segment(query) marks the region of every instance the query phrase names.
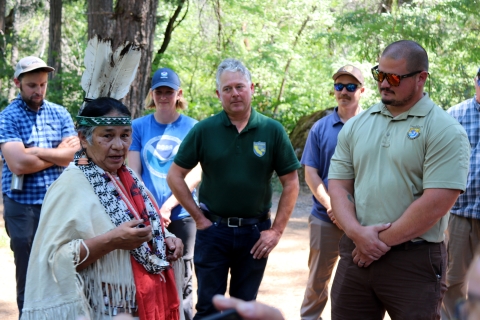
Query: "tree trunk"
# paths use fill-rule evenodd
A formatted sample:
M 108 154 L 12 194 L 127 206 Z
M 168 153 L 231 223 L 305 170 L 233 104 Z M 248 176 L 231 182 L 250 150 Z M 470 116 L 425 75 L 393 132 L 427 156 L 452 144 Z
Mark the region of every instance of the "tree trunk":
M 6 0 L 0 0 L 0 39 L 2 39 L 3 41 L 5 34 L 5 25 L 6 7 Z M 0 49 L 4 49 L 4 44 L 2 43 L 0 43 Z
M 62 0 L 50 0 L 49 27 L 48 65 L 54 67 L 55 71 L 49 74 L 49 80 L 53 80 L 52 79 L 54 75 L 61 74 L 62 58 L 62 30 L 61 26 L 62 22 Z M 49 86 L 49 90 L 56 91 L 57 103 L 62 104 L 63 99 L 62 90 L 62 83 L 58 77 L 57 81 L 53 81 Z
M 89 15 L 88 22 L 89 22 L 88 29 L 89 38 L 93 38 L 93 35 L 98 34 L 104 38 L 108 37 L 112 38 L 113 50 L 125 41 L 130 41 L 142 47 L 142 54 L 136 76 L 133 82 L 129 93 L 122 101 L 130 110 L 134 119 L 143 115 L 143 101 L 147 95 L 152 63 L 153 43 L 156 21 L 156 13 L 158 5 L 158 0 L 144 0 L 140 1 L 122 0 L 118 0 L 112 15 L 110 15 L 112 3 L 111 0 L 102 1 L 88 0 Z
M 87 6 L 88 38 L 89 39 L 93 38 L 96 34 L 104 38 L 111 37 L 111 33 L 113 20 L 112 21 L 113 13 L 113 0 L 88 0 Z
M 17 45 L 18 35 L 18 23 L 20 16 L 19 10 L 18 8 L 20 4 L 20 0 L 17 0 L 14 6 L 12 13 L 12 22 L 11 41 L 12 45 L 11 50 L 11 55 L 10 64 L 15 67 L 19 60 L 18 55 L 18 49 Z M 17 92 L 16 87 L 12 85 L 9 90 L 8 99 L 9 101 L 15 98 L 16 92 Z
M 6 4 L 6 0 L 0 0 L 0 72 L 4 73 L 7 69 L 6 52 L 5 53 L 6 47 L 6 30 L 5 26 Z M 4 84 L 3 83 L 2 78 L 0 78 L 0 88 L 4 88 Z

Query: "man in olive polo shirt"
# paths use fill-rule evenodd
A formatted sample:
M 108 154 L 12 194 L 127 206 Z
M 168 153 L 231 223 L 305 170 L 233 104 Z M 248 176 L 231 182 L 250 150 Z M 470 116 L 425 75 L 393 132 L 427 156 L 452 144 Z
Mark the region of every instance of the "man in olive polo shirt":
M 447 214 L 460 193 L 465 190 L 469 161 L 470 147 L 465 131 L 461 125 L 433 102 L 423 90 L 428 74 L 428 55 L 417 42 L 402 40 L 391 44 L 383 52 L 378 65 L 372 69 L 373 78 L 377 81 L 382 101 L 348 121 L 338 136 L 338 142 L 329 171 L 329 190 L 334 215 L 346 233 L 339 242 L 340 258 L 331 292 L 332 304 L 332 319 L 383 319 L 386 310 L 392 319 L 439 319 L 441 303 L 445 290 L 446 252 L 443 240 L 448 218 Z
M 218 96 L 222 104 L 223 111 L 196 124 L 184 139 L 169 171 L 167 180 L 174 195 L 195 220 L 197 225 L 194 259 L 195 270 L 198 283 L 198 300 L 194 319 L 199 319 L 216 312 L 211 300 L 215 294 L 225 294 L 229 269 L 231 274 L 229 295 L 248 301 L 256 298 L 269 255 L 279 241 L 294 207 L 299 189 L 297 170 L 300 166 L 288 137 L 281 124 L 256 112 L 250 105 L 254 89 L 248 69 L 238 60 L 226 59 L 218 67 L 216 79 Z M 184 180 L 189 171 L 199 163 L 202 167 L 202 181 L 199 191 L 199 207 L 195 202 Z M 272 189 L 270 183 L 274 170 L 278 175 L 283 188 L 274 222 L 270 220 Z

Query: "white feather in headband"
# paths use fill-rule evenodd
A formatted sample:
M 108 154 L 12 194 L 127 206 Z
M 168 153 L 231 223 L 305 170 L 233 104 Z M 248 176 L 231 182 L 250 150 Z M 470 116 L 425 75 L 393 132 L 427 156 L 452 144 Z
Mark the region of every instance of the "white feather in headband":
M 121 99 L 126 96 L 135 77 L 141 56 L 140 47 L 126 41 L 112 53 L 112 43 L 111 39 L 101 39 L 98 35 L 89 40 L 84 60 L 85 70 L 82 77 L 81 85 L 85 93 L 85 99 L 95 99 L 99 97 L 109 97 L 117 99 Z M 83 110 L 85 103 L 79 111 Z

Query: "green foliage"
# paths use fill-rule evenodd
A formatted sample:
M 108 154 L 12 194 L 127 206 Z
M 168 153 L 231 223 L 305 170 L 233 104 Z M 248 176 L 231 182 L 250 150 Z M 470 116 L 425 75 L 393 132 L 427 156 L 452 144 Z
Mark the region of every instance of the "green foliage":
M 421 1 L 417 0 L 402 6 L 394 12 L 379 14 L 362 9 L 347 13 L 337 18 L 337 25 L 342 26 L 332 32 L 334 47 L 339 50 L 343 50 L 346 44 L 351 43 L 348 54 L 370 62 L 374 65 L 377 58 L 385 46 L 392 42 L 403 39 L 410 39 L 418 42 L 429 52 L 430 68 L 430 79 L 427 88 L 433 100 L 442 107 L 447 108 L 473 95 L 473 79 L 479 64 L 480 50 L 477 44 L 480 39 L 478 31 L 480 24 L 476 18 L 472 7 L 478 7 L 477 0 L 449 1 Z
M 378 100 L 377 85 L 370 75 L 370 68 L 377 64 L 378 56 L 389 43 L 402 39 L 412 39 L 424 46 L 430 57 L 430 78 L 425 89 L 439 105 L 446 108 L 474 95 L 473 78 L 480 63 L 478 0 L 427 0 L 393 1 L 393 7 L 380 10 L 383 0 L 300 0 L 296 1 L 282 0 L 240 2 L 231 0 L 215 1 L 192 1 L 184 4 L 166 52 L 157 58 L 159 64 L 152 67 L 152 72 L 160 67 L 170 67 L 178 73 L 182 81 L 182 88 L 190 107 L 184 113 L 201 120 L 222 110 L 215 91 L 216 66 L 226 57 L 241 59 L 251 71 L 255 90 L 253 105 L 261 112 L 280 121 L 289 132 L 294 128 L 299 118 L 313 112 L 335 106 L 331 75 L 344 64 L 354 64 L 362 70 L 366 79 L 366 90 L 361 103 L 366 108 Z M 80 86 L 87 29 L 85 3 L 77 0 L 64 2 L 63 21 L 63 71 L 51 81 L 61 81 L 63 89 L 63 103 L 73 115 L 78 111 L 83 93 Z M 48 30 L 48 15 L 43 1 L 37 0 L 21 9 L 18 36 L 7 35 L 5 56 L 0 58 L 0 106 L 5 106 L 13 71 L 11 56 L 12 42 L 17 45 L 20 57 L 33 54 L 46 58 L 45 30 Z M 165 28 L 180 0 L 163 0 L 159 2 L 157 30 L 154 35 L 155 54 L 163 42 Z M 61 95 L 57 92 L 49 92 L 48 98 L 55 102 Z M 17 2 L 8 0 L 7 13 Z
M 62 72 L 57 74 L 50 82 L 61 81 L 63 94 L 49 90 L 48 93 L 48 100 L 57 103 L 61 102 L 72 115 L 76 115 L 83 101 L 84 92 L 81 87 L 81 78 L 84 68 L 83 61 L 85 50 L 87 43 L 87 26 L 85 10 L 86 10 L 84 3 L 77 0 L 73 0 L 63 3 L 62 21 L 63 19 L 62 29 L 64 45 L 62 47 Z

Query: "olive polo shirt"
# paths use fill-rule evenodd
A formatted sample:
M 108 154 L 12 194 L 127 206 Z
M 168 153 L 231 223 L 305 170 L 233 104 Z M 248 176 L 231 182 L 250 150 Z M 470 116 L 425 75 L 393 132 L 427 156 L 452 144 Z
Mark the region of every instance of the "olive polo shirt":
M 339 135 L 336 150 L 332 158 L 329 173 L 329 179 L 354 179 L 354 194 L 357 219 L 364 226 L 396 221 L 412 203 L 423 194 L 424 189 L 436 188 L 465 190 L 469 164 L 470 146 L 465 130 L 456 120 L 439 107 L 426 94 L 411 109 L 394 118 L 383 103 L 379 103 L 353 118 L 346 123 Z M 420 238 L 432 242 L 439 242 L 443 241 L 448 218 L 447 214 Z
M 244 129 L 239 133 L 224 111 L 211 117 L 201 121 L 194 126 L 184 139 L 174 160 L 177 165 L 183 168 L 190 169 L 196 166 L 199 161 L 203 169 L 202 180 L 199 191 L 199 201 L 205 205 L 214 214 L 225 217 L 241 217 L 245 218 L 258 216 L 270 209 L 272 193 L 271 178 L 274 171 L 281 176 L 289 173 L 301 167 L 299 163 L 287 134 L 280 123 L 257 112 L 253 108 L 248 123 Z

